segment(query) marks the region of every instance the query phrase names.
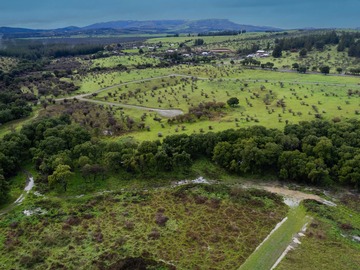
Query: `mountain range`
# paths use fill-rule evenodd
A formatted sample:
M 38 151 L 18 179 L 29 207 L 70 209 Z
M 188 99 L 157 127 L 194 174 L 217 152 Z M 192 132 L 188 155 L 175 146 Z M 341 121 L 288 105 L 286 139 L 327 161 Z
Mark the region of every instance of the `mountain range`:
M 199 33 L 221 31 L 236 31 L 245 30 L 249 32 L 281 31 L 282 29 L 266 26 L 259 26 L 238 24 L 226 19 L 207 19 L 205 20 L 153 20 L 145 21 L 123 20 L 97 23 L 83 27 L 70 26 L 63 28 L 46 30 L 40 29 L 15 28 L 11 27 L 0 27 L 0 33 L 5 38 L 44 37 L 59 36 L 86 34 L 156 34 L 195 33 Z

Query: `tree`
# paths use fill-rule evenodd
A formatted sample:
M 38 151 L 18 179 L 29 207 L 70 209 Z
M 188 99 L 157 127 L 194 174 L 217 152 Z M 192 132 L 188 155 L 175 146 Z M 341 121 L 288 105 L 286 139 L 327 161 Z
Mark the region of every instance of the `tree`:
M 192 164 L 192 162 L 190 154 L 189 154 L 184 151 L 181 153 L 175 153 L 173 156 L 173 163 L 175 168 L 182 170 L 186 172 L 189 171 L 190 168 Z
M 343 70 L 341 67 L 339 67 L 335 70 L 339 73 L 337 74 L 341 74 Z
M 297 69 L 299 73 L 304 73 L 305 74 L 307 70 L 308 69 L 304 66 L 301 66 Z
M 239 103 L 239 99 L 235 97 L 231 97 L 227 102 L 227 103 L 230 107 L 234 107 L 238 105 Z
M 279 45 L 277 45 L 274 49 L 272 53 L 272 56 L 275 58 L 280 58 L 282 55 L 282 47 Z
M 281 179 L 288 180 L 288 179 L 301 181 L 307 179 L 306 166 L 308 159 L 306 154 L 301 152 L 297 150 L 293 151 L 286 151 L 282 152 L 278 160 L 279 172 L 279 176 Z
M 360 155 L 358 151 L 357 153 L 353 158 L 346 161 L 344 163 L 340 168 L 339 171 L 339 179 L 342 183 L 349 184 L 353 184 L 359 191 L 360 189 Z
M 200 46 L 204 44 L 204 40 L 202 39 L 195 39 L 194 44 L 196 46 Z
M 330 70 L 330 67 L 328 66 L 323 66 L 321 67 L 320 68 L 320 72 L 324 74 L 324 75 L 329 74 Z
M 171 171 L 173 168 L 173 164 L 172 159 L 165 151 L 161 150 L 159 151 L 158 151 L 154 157 L 155 161 L 155 165 L 158 171 Z
M 0 172 L 0 202 L 4 202 L 6 199 L 8 195 L 9 189 L 8 184 L 4 177 L 1 173 L 1 170 Z
M 233 152 L 234 148 L 232 144 L 231 144 L 227 141 L 223 141 L 225 142 L 220 142 L 214 147 L 213 156 L 213 161 L 215 162 L 219 165 L 228 169 L 230 168 L 230 164 L 233 159 Z
M 102 175 L 104 180 L 105 169 L 104 167 L 98 164 L 92 164 L 94 165 L 85 164 L 87 165 L 83 166 L 81 171 L 84 178 L 86 179 L 92 175 L 93 177 L 93 181 L 95 181 L 98 175 Z
M 67 187 L 69 179 L 73 174 L 71 171 L 71 170 L 70 166 L 66 165 L 58 165 L 53 173 L 53 174 L 48 177 L 48 181 L 51 187 L 52 186 L 56 184 L 59 184 L 63 186 L 65 192 L 67 189 Z
M 307 53 L 307 50 L 304 48 L 300 50 L 299 55 L 301 57 L 306 57 Z
M 293 63 L 292 66 L 292 68 L 297 70 L 299 68 L 299 64 L 297 63 Z

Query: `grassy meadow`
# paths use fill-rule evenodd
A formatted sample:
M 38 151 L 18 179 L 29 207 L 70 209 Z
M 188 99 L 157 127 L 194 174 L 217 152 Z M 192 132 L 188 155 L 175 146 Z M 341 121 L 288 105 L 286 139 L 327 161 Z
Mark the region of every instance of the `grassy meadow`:
M 160 109 L 180 109 L 186 114 L 190 108 L 206 102 L 226 102 L 231 97 L 237 97 L 240 102 L 238 107 L 227 107 L 217 116 L 212 119 L 199 119 L 191 123 L 186 122 L 174 124 L 168 123 L 165 117 L 160 122 L 154 121 L 156 113 L 123 108 L 122 112 L 139 120 L 144 113 L 150 115 L 144 121 L 145 125 L 150 127 L 150 131 L 136 132 L 131 135 L 140 140 L 147 139 L 156 139 L 160 131 L 164 136 L 179 133 L 205 132 L 209 130 L 219 131 L 231 128 L 245 127 L 251 125 L 263 125 L 267 127 L 281 129 L 287 124 L 318 118 L 337 121 L 342 119 L 359 118 L 359 109 L 360 101 L 359 96 L 350 94 L 350 90 L 354 92 L 360 90 L 359 79 L 355 77 L 337 76 L 328 76 L 320 74 L 304 74 L 242 69 L 238 67 L 216 67 L 210 66 L 187 68 L 183 66 L 167 70 L 168 74 L 180 74 L 197 78 L 176 76 L 160 78 L 153 78 L 160 75 L 163 69 L 156 74 L 148 72 L 154 75 L 145 80 L 145 74 L 141 72 L 134 72 L 126 73 L 126 79 L 120 80 L 123 82 L 127 81 L 131 73 L 141 80 L 133 83 L 111 87 L 97 94 L 93 99 L 121 105 L 122 104 L 138 105 L 144 107 Z

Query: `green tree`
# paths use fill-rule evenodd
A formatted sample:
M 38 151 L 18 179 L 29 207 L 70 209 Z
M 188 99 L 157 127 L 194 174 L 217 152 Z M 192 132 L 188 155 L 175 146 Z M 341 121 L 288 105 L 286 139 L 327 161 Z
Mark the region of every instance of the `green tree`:
M 330 67 L 328 66 L 323 66 L 321 67 L 320 68 L 320 72 L 324 74 L 325 75 L 329 74 L 330 70 Z
M 313 149 L 314 155 L 322 159 L 328 164 L 330 164 L 334 162 L 336 157 L 335 152 L 335 150 L 332 142 L 333 141 L 326 137 L 321 137 Z
M 276 45 L 278 46 L 275 46 L 274 51 L 273 49 L 272 56 L 275 58 L 280 58 L 282 55 L 282 47 L 280 45 Z
M 202 39 L 195 39 L 194 44 L 196 46 L 200 46 L 204 44 L 204 40 Z
M 168 156 L 166 152 L 162 150 L 161 150 L 157 152 L 157 153 L 154 157 L 155 161 L 155 165 L 158 171 L 171 171 L 173 167 L 173 165 L 172 158 Z
M 335 70 L 339 73 L 337 74 L 341 74 L 343 70 L 341 67 L 339 67 Z
M 306 57 L 307 55 L 307 50 L 304 48 L 300 50 L 299 55 L 301 57 Z
M 299 64 L 297 63 L 293 63 L 292 66 L 292 68 L 297 70 L 299 68 Z
M 344 164 L 340 167 L 339 172 L 339 178 L 342 183 L 355 185 L 354 186 L 359 190 L 360 190 L 360 155 L 359 150 L 356 155 L 352 158 L 344 162 Z
M 155 155 L 157 153 L 158 149 L 158 144 L 156 142 L 150 141 L 144 141 L 139 145 L 138 150 L 137 148 L 139 154 L 146 154 L 151 153 Z
M 233 145 L 226 141 L 224 142 L 220 142 L 215 146 L 213 154 L 213 161 L 214 161 L 221 166 L 229 169 L 230 168 L 230 164 L 233 159 L 233 149 L 234 149 Z
M 287 179 L 302 181 L 307 178 L 306 167 L 307 161 L 308 163 L 308 158 L 306 154 L 301 152 L 297 150 L 293 151 L 283 151 L 279 158 L 278 165 L 280 169 L 279 172 L 279 177 L 282 179 L 289 180 Z
M 93 176 L 93 181 L 95 181 L 97 177 L 97 176 L 102 175 L 104 180 L 105 172 L 105 168 L 102 166 L 98 164 L 91 164 L 93 165 L 86 164 L 82 169 L 81 171 L 84 178 L 84 179 L 88 179 L 88 177 Z
M 236 107 L 239 103 L 239 99 L 235 97 L 231 97 L 227 102 L 227 104 L 231 107 Z
M 310 159 L 307 163 L 306 165 L 307 177 L 310 182 L 315 184 L 319 184 L 323 183 L 324 184 L 329 182 L 329 170 L 324 162 L 321 158 L 317 158 L 319 159 Z
M 307 70 L 308 69 L 304 66 L 301 66 L 297 69 L 299 73 L 304 73 L 305 74 Z
M 173 156 L 173 161 L 174 167 L 175 167 L 181 170 L 185 171 L 189 171 L 191 166 L 192 162 L 190 154 L 187 153 L 183 151 L 182 153 L 175 153 Z
M 9 188 L 8 184 L 3 175 L 0 172 L 0 202 L 4 202 L 6 200 L 8 196 Z
M 65 192 L 67 189 L 69 179 L 73 174 L 69 165 L 58 165 L 53 173 L 53 174 L 48 177 L 48 181 L 50 185 L 50 186 L 54 186 L 56 184 L 60 184 L 64 189 Z

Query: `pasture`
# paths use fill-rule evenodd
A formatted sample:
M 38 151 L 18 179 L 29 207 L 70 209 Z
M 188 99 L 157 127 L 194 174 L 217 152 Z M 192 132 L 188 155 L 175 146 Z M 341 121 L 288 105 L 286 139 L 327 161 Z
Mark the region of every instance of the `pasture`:
M 128 104 L 157 109 L 181 109 L 184 113 L 188 113 L 189 109 L 208 102 L 221 102 L 226 103 L 230 97 L 237 97 L 240 102 L 239 106 L 233 107 L 226 106 L 222 111 L 212 118 L 202 117 L 194 120 L 169 123 L 168 119 L 164 118 L 159 121 L 154 121 L 155 113 L 148 112 L 148 117 L 143 118 L 145 125 L 150 127 L 150 131 L 145 132 L 135 132 L 131 135 L 140 139 L 156 139 L 160 131 L 164 136 L 183 132 L 188 134 L 212 130 L 219 131 L 231 128 L 244 127 L 251 125 L 262 125 L 272 128 L 282 128 L 287 124 L 297 123 L 304 120 L 325 119 L 332 121 L 339 121 L 350 118 L 359 118 L 360 87 L 358 78 L 352 77 L 273 72 L 264 70 L 249 70 L 238 67 L 225 68 L 221 67 L 206 66 L 189 68 L 179 67 L 168 70 L 175 74 L 182 74 L 190 77 L 176 76 L 150 79 L 113 87 L 96 94 L 92 99 L 113 104 Z M 131 115 L 140 121 L 144 112 L 135 113 L 133 109 Z M 122 108 L 126 115 L 128 109 Z

